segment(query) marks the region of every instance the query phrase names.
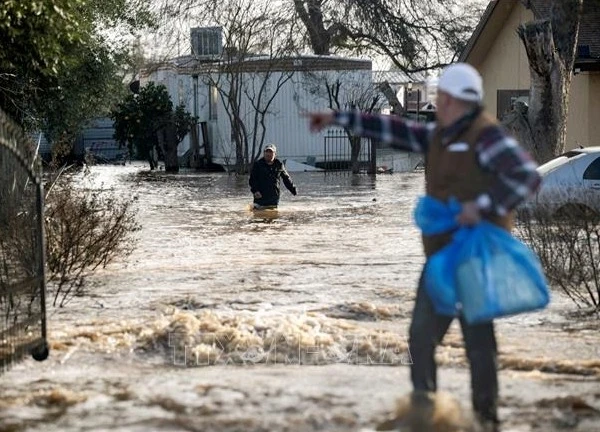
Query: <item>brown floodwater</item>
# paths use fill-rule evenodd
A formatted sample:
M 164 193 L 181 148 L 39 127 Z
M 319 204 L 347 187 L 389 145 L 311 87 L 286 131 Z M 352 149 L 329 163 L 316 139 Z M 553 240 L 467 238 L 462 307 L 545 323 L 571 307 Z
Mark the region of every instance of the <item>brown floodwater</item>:
M 300 193 L 295 198 L 284 190 L 278 212 L 251 213 L 247 178 L 221 173 L 149 173 L 143 165 L 92 167 L 92 175 L 79 179 L 80 186 L 109 189 L 123 199 L 134 201 L 142 229 L 136 235 L 136 249 L 130 257 L 96 273 L 88 282 L 86 295 L 70 302 L 66 308 L 49 308 L 51 358 L 41 363 L 28 359 L 0 377 L 0 431 L 332 431 L 359 431 L 375 427 L 393 411 L 397 399 L 410 391 L 407 335 L 415 288 L 423 260 L 418 231 L 412 221 L 412 207 L 423 190 L 423 173 L 366 176 L 314 173 L 291 173 Z M 575 307 L 560 292 L 554 292 L 550 307 L 543 311 L 499 320 L 497 326 L 500 352 L 501 414 L 507 431 L 600 431 L 600 326 L 595 319 L 577 317 Z M 454 324 L 438 351 L 440 387 L 458 397 L 465 409 L 469 407 L 469 376 L 459 329 Z

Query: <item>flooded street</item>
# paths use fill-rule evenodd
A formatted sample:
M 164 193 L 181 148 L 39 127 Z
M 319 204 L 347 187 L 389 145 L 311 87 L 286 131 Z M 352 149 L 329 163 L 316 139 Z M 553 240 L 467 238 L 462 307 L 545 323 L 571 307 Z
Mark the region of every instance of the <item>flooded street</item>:
M 94 187 L 112 188 L 121 198 L 135 201 L 140 225 L 135 252 L 124 262 L 112 264 L 89 280 L 88 295 L 75 299 L 63 309 L 49 307 L 50 359 L 39 364 L 29 358 L 0 377 L 0 431 L 356 431 L 377 426 L 394 408 L 396 399 L 410 391 L 407 334 L 416 286 L 423 260 L 419 232 L 412 222 L 412 209 L 423 188 L 423 173 L 364 176 L 291 173 L 299 193 L 295 198 L 284 189 L 279 212 L 252 214 L 247 178 L 219 173 L 149 173 L 144 165 L 92 167 Z M 498 321 L 501 398 L 500 415 L 506 431 L 600 431 L 600 325 L 596 319 L 574 318 L 575 306 L 557 291 L 548 310 Z M 465 408 L 470 406 L 469 374 L 458 326 L 455 322 L 438 351 L 440 387 L 458 396 Z

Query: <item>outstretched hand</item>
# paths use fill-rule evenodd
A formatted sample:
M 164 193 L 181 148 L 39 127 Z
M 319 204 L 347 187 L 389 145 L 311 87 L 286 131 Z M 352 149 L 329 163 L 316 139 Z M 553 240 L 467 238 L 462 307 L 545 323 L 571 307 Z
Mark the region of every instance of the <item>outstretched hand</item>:
M 309 125 L 310 131 L 314 133 L 320 131 L 329 125 L 333 124 L 334 116 L 333 112 L 311 112 L 302 114 L 305 118 L 306 116 L 309 120 Z

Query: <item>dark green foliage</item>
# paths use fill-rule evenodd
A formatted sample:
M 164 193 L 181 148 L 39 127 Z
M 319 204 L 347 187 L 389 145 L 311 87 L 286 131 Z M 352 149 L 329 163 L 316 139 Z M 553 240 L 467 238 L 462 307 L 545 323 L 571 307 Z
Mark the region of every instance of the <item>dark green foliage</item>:
M 78 9 L 85 4 L 80 0 L 41 0 L 37 1 L 17 0 L 4 0 L 0 14 L 0 39 L 6 49 L 0 50 L 0 69 L 5 73 L 20 73 L 27 69 L 32 75 L 56 76 L 66 57 L 65 52 L 66 47 L 78 44 L 86 44 L 89 30 L 88 23 L 79 21 Z
M 157 132 L 166 126 L 169 122 L 174 121 L 176 128 L 176 146 L 190 130 L 195 120 L 193 116 L 186 112 L 183 106 L 178 106 L 174 111 L 172 102 L 165 86 L 150 82 L 141 88 L 139 94 L 128 94 L 124 101 L 118 104 L 111 114 L 111 118 L 114 120 L 115 138 L 121 145 L 127 145 L 131 155 L 149 160 L 152 168 L 154 168 L 152 158 L 154 149 L 158 153 L 164 152 L 159 146 Z
M 37 107 L 43 115 L 40 124 L 48 139 L 55 142 L 60 135 L 75 135 L 84 124 L 90 119 L 109 112 L 114 103 L 126 94 L 126 89 L 123 85 L 119 67 L 115 62 L 116 58 L 105 46 L 99 45 L 94 48 L 90 47 L 82 48 L 76 60 L 72 62 L 69 68 L 65 68 L 62 74 L 54 80 L 54 85 L 46 87 L 38 96 Z
M 154 148 L 158 149 L 158 143 L 156 133 L 160 127 L 161 119 L 173 110 L 173 106 L 166 88 L 162 85 L 156 85 L 152 82 L 141 88 L 139 94 L 128 94 L 124 101 L 118 104 L 111 114 L 111 118 L 114 120 L 115 138 L 121 145 L 127 145 L 131 154 L 141 158 L 148 158 Z
M 181 142 L 184 138 L 190 131 L 192 126 L 197 120 L 197 118 L 194 118 L 190 113 L 186 112 L 184 106 L 180 105 L 175 108 L 174 118 L 176 129 L 177 143 Z
M 149 11 L 150 0 L 115 0 L 95 1 L 73 0 L 4 0 L 0 8 L 0 108 L 27 129 L 42 129 L 52 142 L 58 137 L 75 136 L 86 121 L 96 116 L 106 114 L 116 98 L 121 96 L 124 75 L 127 71 L 133 51 L 126 39 L 137 30 L 152 25 L 152 16 Z M 111 36 L 110 40 L 103 36 L 109 29 Z

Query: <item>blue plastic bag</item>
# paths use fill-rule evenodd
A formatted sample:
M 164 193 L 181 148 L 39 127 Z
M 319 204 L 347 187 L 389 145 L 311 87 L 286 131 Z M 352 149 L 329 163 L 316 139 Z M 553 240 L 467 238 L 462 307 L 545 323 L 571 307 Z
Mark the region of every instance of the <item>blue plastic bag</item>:
M 423 196 L 418 199 L 413 215 L 416 225 L 420 228 L 424 235 L 433 235 L 447 232 L 457 228 L 456 216 L 461 212 L 461 204 L 454 198 L 450 198 L 447 203 L 429 196 Z
M 458 301 L 455 280 L 452 276 L 457 265 L 452 258 L 458 253 L 459 243 L 453 242 L 428 259 L 425 269 L 423 282 L 425 290 L 431 300 L 436 313 L 448 316 L 458 316 Z M 416 225 L 420 228 L 424 235 L 433 235 L 440 234 L 454 230 L 459 227 L 455 217 L 461 212 L 461 204 L 454 198 L 450 198 L 447 203 L 429 196 L 423 196 L 418 199 L 413 215 Z
M 457 258 L 461 251 L 463 237 L 468 235 L 468 230 L 458 230 L 453 238 L 453 241 L 433 255 L 427 260 L 423 277 L 424 288 L 433 304 L 433 307 L 437 314 L 448 316 L 459 316 L 461 305 L 458 296 L 455 274 L 458 263 Z
M 458 298 L 463 316 L 468 323 L 488 322 L 496 318 L 541 309 L 549 303 L 549 292 L 542 267 L 536 255 L 528 247 L 505 230 L 491 223 L 484 221 L 472 228 L 460 228 L 469 232 L 460 242 L 460 247 L 452 259 L 456 261 L 455 278 Z
M 440 315 L 455 316 L 462 314 L 468 323 L 488 322 L 495 318 L 543 308 L 549 303 L 549 293 L 541 265 L 536 255 L 525 245 L 505 230 L 493 224 L 484 221 L 473 227 L 461 227 L 455 231 L 452 242 L 428 259 L 424 274 L 424 287 L 432 301 L 435 311 Z M 414 213 L 416 222 L 425 235 L 437 234 L 455 229 L 458 225 L 455 219 L 460 210 L 460 203 L 452 199 L 448 204 L 430 197 L 421 197 Z

